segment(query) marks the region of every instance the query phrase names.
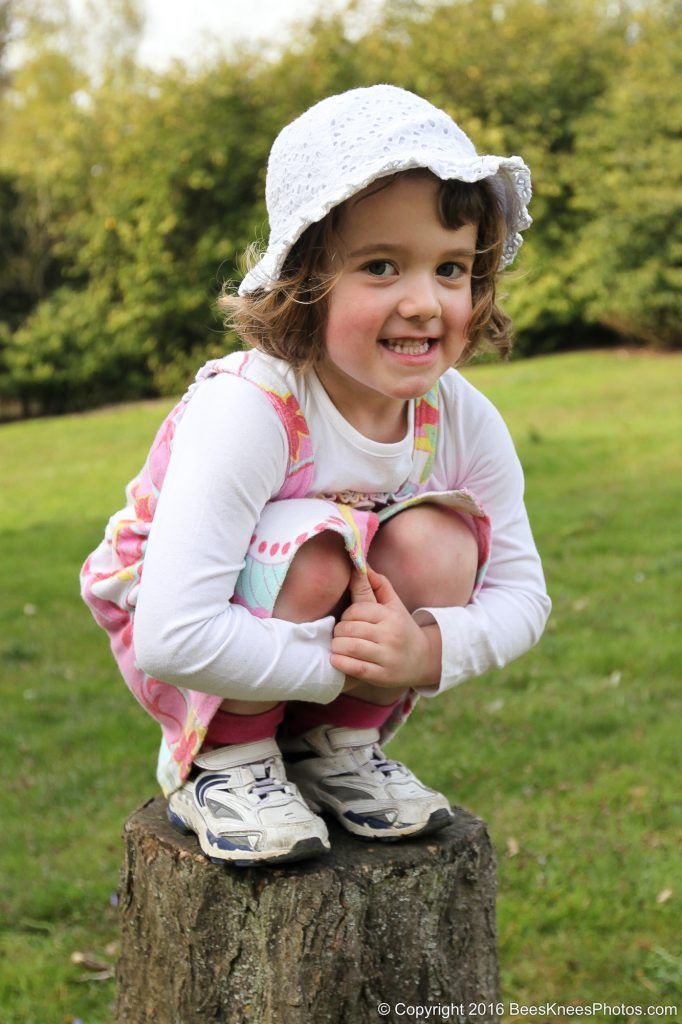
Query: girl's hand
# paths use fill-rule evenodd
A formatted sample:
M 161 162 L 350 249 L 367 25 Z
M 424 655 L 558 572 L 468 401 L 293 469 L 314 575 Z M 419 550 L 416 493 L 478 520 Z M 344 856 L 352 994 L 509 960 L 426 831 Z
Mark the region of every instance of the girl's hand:
M 386 577 L 376 573 L 369 565 L 366 576 L 354 568 L 350 582 L 351 603 L 335 627 L 331 648 L 331 664 L 347 676 L 380 687 L 400 687 L 434 685 L 439 681 L 441 672 L 440 633 L 437 626 L 420 627 L 414 620 Z

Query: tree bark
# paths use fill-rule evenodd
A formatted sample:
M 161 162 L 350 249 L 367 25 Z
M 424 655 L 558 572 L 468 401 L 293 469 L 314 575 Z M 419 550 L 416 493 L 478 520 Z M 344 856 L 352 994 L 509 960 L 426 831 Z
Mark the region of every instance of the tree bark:
M 126 821 L 124 833 L 126 851 L 120 886 L 122 953 L 118 966 L 117 1024 L 350 1024 L 416 1020 L 400 1006 L 455 1005 L 450 1011 L 432 1012 L 432 1019 L 495 1021 L 498 980 L 495 935 L 495 859 L 484 822 L 458 808 L 454 825 L 432 836 L 393 844 L 361 842 L 331 824 L 332 853 L 323 858 L 277 867 L 240 868 L 215 866 L 203 856 L 193 836 L 183 837 L 169 826 L 162 797 L 149 801 Z M 376 1010 L 380 1002 L 390 1005 L 387 1015 Z

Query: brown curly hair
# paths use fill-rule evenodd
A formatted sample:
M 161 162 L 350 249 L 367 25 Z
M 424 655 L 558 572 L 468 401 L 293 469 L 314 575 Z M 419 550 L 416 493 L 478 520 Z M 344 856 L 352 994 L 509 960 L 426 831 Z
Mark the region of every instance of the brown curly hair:
M 287 255 L 279 279 L 271 290 L 258 289 L 242 297 L 231 294 L 225 285 L 217 304 L 225 314 L 225 327 L 234 329 L 246 344 L 283 360 L 299 371 L 319 365 L 324 355 L 324 328 L 327 311 L 327 299 L 339 272 L 328 271 L 329 253 L 339 252 L 338 224 L 343 204 L 339 204 L 323 219 L 307 228 Z M 512 343 L 511 320 L 495 302 L 500 265 L 507 228 L 500 202 L 489 182 L 484 179 L 473 183 L 437 179 L 439 183 L 438 198 L 439 219 L 444 227 L 455 230 L 467 223 L 477 224 L 476 252 L 472 272 L 472 312 L 467 331 L 468 341 L 460 361 L 464 362 L 482 348 L 494 349 L 504 358 L 510 353 Z M 367 194 L 387 187 L 402 174 L 433 176 L 423 168 L 385 176 L 368 187 Z M 244 255 L 248 267 L 255 266 L 261 254 L 253 244 Z

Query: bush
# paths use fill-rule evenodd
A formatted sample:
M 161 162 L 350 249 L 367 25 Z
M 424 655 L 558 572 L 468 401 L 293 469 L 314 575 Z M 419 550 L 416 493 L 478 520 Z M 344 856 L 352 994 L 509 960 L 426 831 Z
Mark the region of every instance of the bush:
M 51 44 L 48 34 L 27 57 L 0 103 L 4 139 L 0 170 L 0 242 L 7 259 L 0 286 L 5 311 L 0 340 L 0 391 L 42 411 L 78 408 L 101 401 L 177 391 L 203 360 L 236 343 L 224 337 L 212 304 L 224 280 L 237 279 L 240 252 L 266 229 L 263 190 L 267 152 L 280 127 L 323 95 L 384 80 L 415 90 L 451 113 L 483 151 L 521 153 L 534 172 L 534 221 L 509 284 L 508 307 L 516 323 L 519 353 L 532 354 L 589 343 L 631 340 L 655 346 L 679 346 L 679 239 L 673 232 L 680 208 L 673 181 L 679 154 L 680 101 L 670 88 L 679 68 L 680 32 L 673 2 L 606 6 L 598 0 L 456 0 L 440 4 L 386 0 L 371 29 L 358 27 L 362 4 L 351 3 L 348 12 L 317 19 L 275 58 L 265 60 L 247 51 L 191 74 L 179 66 L 161 77 L 134 68 L 128 47 L 95 86 L 79 67 L 77 54 Z

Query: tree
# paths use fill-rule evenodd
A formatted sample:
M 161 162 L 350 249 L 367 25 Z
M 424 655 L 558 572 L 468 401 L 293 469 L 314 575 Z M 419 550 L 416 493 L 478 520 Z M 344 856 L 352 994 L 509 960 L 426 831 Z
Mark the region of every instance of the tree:
M 589 316 L 626 338 L 660 347 L 682 346 L 681 264 L 682 250 L 682 201 L 679 188 L 679 169 L 682 164 L 682 99 L 676 85 L 682 73 L 682 25 L 676 3 L 664 3 L 638 10 L 630 23 L 627 45 L 619 71 L 593 111 L 579 121 L 574 174 L 578 184 L 572 204 L 582 223 L 571 264 L 572 294 L 586 309 Z

